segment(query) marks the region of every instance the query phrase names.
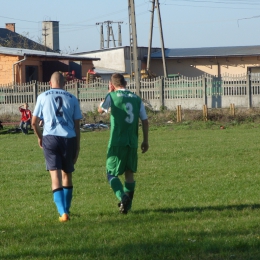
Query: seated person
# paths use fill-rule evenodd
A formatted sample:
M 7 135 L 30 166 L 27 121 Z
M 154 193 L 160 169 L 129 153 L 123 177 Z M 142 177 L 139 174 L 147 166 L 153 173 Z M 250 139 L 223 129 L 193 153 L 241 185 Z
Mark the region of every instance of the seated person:
M 31 111 L 27 108 L 29 107 L 27 103 L 25 103 L 19 107 L 19 111 L 21 112 L 21 119 L 20 126 L 21 130 L 24 134 L 28 134 L 28 128 L 27 128 L 29 124 L 31 127 L 31 120 L 32 116 Z M 25 108 L 22 108 L 23 107 Z

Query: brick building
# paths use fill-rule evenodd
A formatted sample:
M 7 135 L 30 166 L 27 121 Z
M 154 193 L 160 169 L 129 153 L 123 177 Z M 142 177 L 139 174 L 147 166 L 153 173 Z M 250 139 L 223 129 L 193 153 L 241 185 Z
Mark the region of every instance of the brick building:
M 4 85 L 12 83 L 22 84 L 34 80 L 42 82 L 48 82 L 51 75 L 54 71 L 60 71 L 69 73 L 73 71 L 76 78 L 80 79 L 86 75 L 87 71 L 93 67 L 93 61 L 100 59 L 98 58 L 85 57 L 81 57 L 74 55 L 62 55 L 58 53 L 16 48 L 0 47 L 0 85 Z

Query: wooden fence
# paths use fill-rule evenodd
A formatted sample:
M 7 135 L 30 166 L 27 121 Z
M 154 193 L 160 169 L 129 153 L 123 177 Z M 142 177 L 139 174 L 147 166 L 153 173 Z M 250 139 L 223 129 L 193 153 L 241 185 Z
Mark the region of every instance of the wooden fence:
M 220 77 L 214 77 L 210 75 L 206 75 L 199 77 L 195 77 L 191 78 L 180 75 L 173 78 L 169 78 L 159 77 L 152 79 L 141 80 L 140 89 L 140 95 L 146 104 L 155 110 L 159 110 L 163 107 L 174 111 L 179 105 L 184 109 L 194 109 L 202 110 L 204 104 L 209 108 L 228 108 L 230 104 L 234 104 L 238 107 L 260 107 L 260 74 L 245 74 L 243 75 L 224 75 Z M 29 104 L 31 110 L 33 110 L 37 99 L 37 96 L 50 88 L 49 83 L 35 82 L 21 85 L 14 85 L 10 84 L 5 86 L 0 86 L 0 113 L 19 113 L 18 108 L 19 105 L 26 102 Z M 97 108 L 99 104 L 107 93 L 109 81 L 97 80 L 92 83 L 88 83 L 81 81 L 71 81 L 66 83 L 65 89 L 76 96 L 80 103 L 81 108 L 83 112 L 92 111 Z M 135 82 L 128 82 L 128 88 L 135 93 Z

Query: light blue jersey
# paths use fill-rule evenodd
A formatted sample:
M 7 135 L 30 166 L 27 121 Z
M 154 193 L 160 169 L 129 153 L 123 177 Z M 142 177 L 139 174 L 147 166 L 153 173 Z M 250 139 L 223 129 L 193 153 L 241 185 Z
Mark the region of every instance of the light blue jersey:
M 36 105 L 34 110 L 33 115 L 44 119 L 44 125 L 43 136 L 49 135 L 65 137 L 68 138 L 75 137 L 76 135 L 74 127 L 74 120 L 82 119 L 79 103 L 76 97 L 70 93 L 62 89 L 53 88 L 39 95 L 37 99 Z

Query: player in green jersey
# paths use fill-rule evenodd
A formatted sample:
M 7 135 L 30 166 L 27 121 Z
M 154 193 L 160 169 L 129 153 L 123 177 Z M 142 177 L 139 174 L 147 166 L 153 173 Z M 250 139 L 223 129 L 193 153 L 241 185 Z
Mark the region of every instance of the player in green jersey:
M 126 82 L 122 74 L 112 74 L 109 86 L 109 92 L 101 103 L 98 109 L 99 114 L 111 108 L 110 115 L 111 126 L 110 137 L 108 145 L 106 165 L 107 177 L 110 185 L 119 201 L 120 201 L 118 205 L 121 213 L 126 214 L 131 208 L 135 187 L 134 173 L 137 171 L 137 160 L 138 138 L 139 118 L 142 122 L 143 140 L 141 147 L 142 153 L 145 153 L 149 149 L 148 138 L 148 121 L 144 105 L 140 97 L 126 89 Z M 124 174 L 125 176 L 124 187 L 118 176 Z

